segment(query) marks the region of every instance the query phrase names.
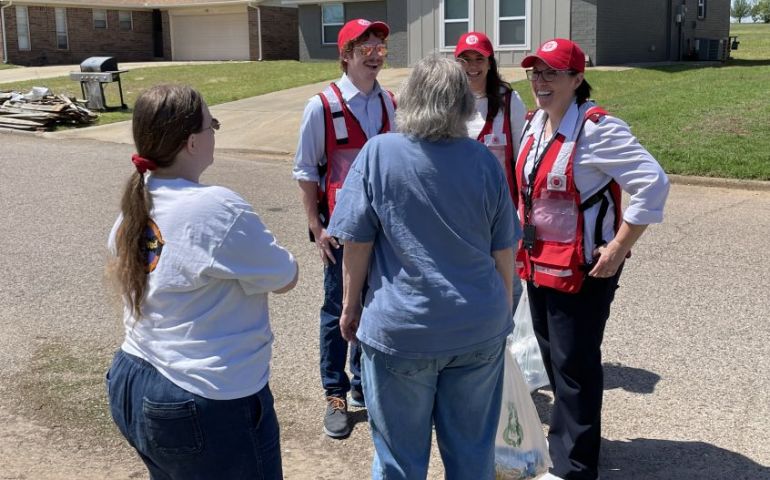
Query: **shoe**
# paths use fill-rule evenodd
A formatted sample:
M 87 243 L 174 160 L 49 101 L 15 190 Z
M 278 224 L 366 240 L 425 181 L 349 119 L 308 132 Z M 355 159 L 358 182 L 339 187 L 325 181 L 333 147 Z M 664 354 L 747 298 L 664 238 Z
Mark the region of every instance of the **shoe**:
M 365 403 L 364 396 L 362 391 L 354 389 L 350 391 L 350 396 L 349 405 L 355 407 L 363 408 L 366 406 Z
M 326 398 L 327 402 L 327 407 L 324 419 L 324 425 L 323 429 L 325 434 L 333 438 L 342 438 L 347 437 L 350 433 L 350 428 L 347 419 L 347 406 L 344 398 L 330 396 Z

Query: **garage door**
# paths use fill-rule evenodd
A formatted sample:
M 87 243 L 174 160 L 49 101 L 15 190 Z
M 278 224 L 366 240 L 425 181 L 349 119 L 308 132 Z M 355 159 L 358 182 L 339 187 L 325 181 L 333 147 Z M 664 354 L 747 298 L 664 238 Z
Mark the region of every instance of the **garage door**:
M 171 16 L 174 53 L 173 60 L 249 60 L 249 42 L 248 21 L 246 12 L 235 14 L 212 14 L 175 16 Z

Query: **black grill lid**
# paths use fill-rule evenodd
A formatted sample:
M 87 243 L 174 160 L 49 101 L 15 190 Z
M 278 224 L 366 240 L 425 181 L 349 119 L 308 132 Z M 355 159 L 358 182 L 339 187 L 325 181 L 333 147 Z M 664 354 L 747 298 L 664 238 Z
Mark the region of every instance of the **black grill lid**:
M 113 57 L 89 57 L 80 64 L 81 72 L 98 72 L 117 71 L 118 67 L 116 59 Z

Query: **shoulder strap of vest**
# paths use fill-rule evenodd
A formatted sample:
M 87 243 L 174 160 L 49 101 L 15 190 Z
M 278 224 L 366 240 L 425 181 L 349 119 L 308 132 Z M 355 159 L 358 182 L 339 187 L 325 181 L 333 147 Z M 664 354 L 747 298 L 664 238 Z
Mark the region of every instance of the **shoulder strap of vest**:
M 535 109 L 536 110 L 531 110 L 526 113 L 525 117 L 526 123 L 522 131 L 519 141 L 520 146 L 528 131 L 535 116 L 539 110 Z
M 597 106 L 592 106 L 585 112 L 584 117 L 584 122 L 589 120 L 594 123 L 598 123 L 604 116 L 609 115 L 607 111 L 601 107 Z
M 344 116 L 341 92 L 335 83 L 332 83 L 328 86 L 319 94 L 322 98 L 326 110 L 328 107 L 327 115 L 330 115 L 334 129 L 337 144 L 344 144 L 348 143 L 348 132 Z

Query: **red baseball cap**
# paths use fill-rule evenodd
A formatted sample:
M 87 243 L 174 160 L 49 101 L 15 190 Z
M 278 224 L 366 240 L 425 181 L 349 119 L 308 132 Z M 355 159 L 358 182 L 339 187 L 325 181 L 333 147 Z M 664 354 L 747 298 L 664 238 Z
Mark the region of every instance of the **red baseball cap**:
M 379 32 L 383 33 L 386 38 L 389 34 L 389 27 L 386 23 L 379 21 L 372 22 L 365 19 L 354 19 L 347 22 L 339 31 L 337 43 L 340 52 L 342 52 L 346 43 L 359 37 L 368 31 Z
M 535 53 L 524 58 L 521 63 L 522 68 L 528 68 L 532 66 L 538 58 L 555 70 L 572 70 L 578 72 L 584 72 L 585 68 L 585 54 L 576 43 L 564 38 L 557 38 L 544 42 Z
M 479 32 L 467 32 L 461 36 L 456 46 L 454 53 L 455 57 L 457 57 L 464 52 L 470 50 L 475 51 L 488 58 L 493 55 L 493 49 L 492 44 L 488 37 L 483 33 Z

